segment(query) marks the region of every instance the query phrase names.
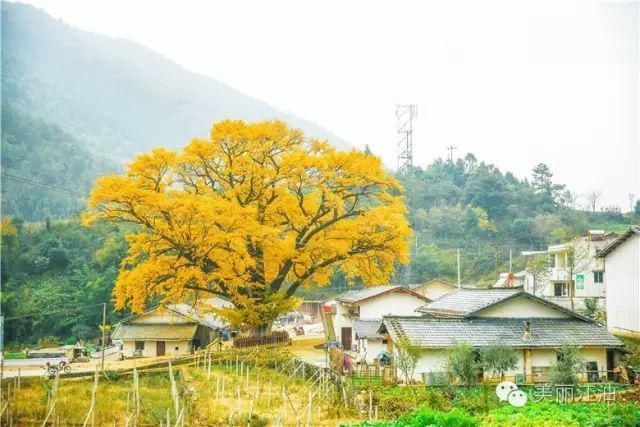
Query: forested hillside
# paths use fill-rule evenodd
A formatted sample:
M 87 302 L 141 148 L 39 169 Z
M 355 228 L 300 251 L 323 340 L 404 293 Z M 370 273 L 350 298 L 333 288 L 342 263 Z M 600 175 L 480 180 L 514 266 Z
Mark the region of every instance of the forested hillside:
M 424 169 L 416 168 L 399 177 L 405 189 L 410 218 L 415 234 L 416 242 L 409 271 L 403 269 L 398 281 L 419 282 L 433 278 L 443 277 L 455 281 L 457 277 L 457 248 L 461 250 L 463 283 L 494 283 L 498 273 L 508 271 L 510 249 L 515 271 L 524 267 L 519 255 L 522 250 L 544 249 L 550 244 L 566 241 L 576 236 L 585 234 L 588 229 L 604 229 L 608 231 L 622 231 L 639 217 L 617 211 L 587 212 L 576 209 L 576 195 L 563 185 L 553 181 L 553 172 L 544 164 L 532 165 L 532 170 L 521 174 L 529 178 L 519 179 L 511 172 L 502 172 L 497 166 L 478 161 L 472 153 L 454 161 L 437 160 Z
M 186 144 L 192 137 L 208 135 L 212 123 L 225 118 L 244 119 L 250 121 L 273 118 L 283 119 L 312 136 L 330 139 L 333 144 L 346 148 L 348 144 L 325 129 L 305 119 L 277 110 L 264 102 L 247 96 L 216 80 L 193 73 L 156 53 L 130 41 L 111 38 L 77 29 L 51 17 L 42 11 L 28 5 L 2 2 L 2 102 L 11 102 L 33 115 L 54 123 L 70 134 L 81 139 L 94 151 L 121 161 L 130 159 L 132 155 L 157 146 L 177 147 Z M 212 51 L 201 53 L 205 55 L 216 54 L 214 45 Z
M 92 187 L 95 176 L 119 170 L 117 165 L 89 151 L 83 142 L 63 131 L 57 125 L 33 117 L 9 103 L 3 102 L 2 109 L 1 157 L 2 183 L 1 207 L 3 216 L 16 216 L 28 221 L 42 221 L 46 218 L 56 218 L 73 216 L 85 208 L 84 197 Z
M 120 263 L 126 251 L 122 230 L 115 227 L 96 227 L 89 229 L 82 227 L 77 219 L 41 224 L 29 224 L 15 218 L 2 220 L 2 306 L 5 319 L 5 338 L 7 342 L 35 343 L 41 338 L 47 336 L 81 339 L 100 335 L 98 327 L 102 320 L 102 303 L 111 301 L 111 293 Z M 116 321 L 116 317 L 111 316 L 110 321 Z M 127 313 L 120 312 L 120 317 Z

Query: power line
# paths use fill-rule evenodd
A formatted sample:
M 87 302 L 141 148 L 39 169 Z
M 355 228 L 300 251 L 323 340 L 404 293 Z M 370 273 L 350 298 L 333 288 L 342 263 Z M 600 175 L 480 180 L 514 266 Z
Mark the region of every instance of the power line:
M 14 320 L 32 317 L 46 316 L 46 315 L 59 313 L 61 312 L 78 311 L 83 309 L 95 307 L 99 306 L 103 306 L 104 303 L 98 303 L 100 304 L 95 304 L 84 306 L 73 308 L 69 308 L 51 311 L 42 313 L 42 312 L 25 315 L 6 318 L 4 319 L 5 321 Z
M 0 175 L 5 178 L 21 183 L 37 186 L 48 189 L 48 190 L 55 191 L 69 195 L 83 198 L 87 198 L 89 195 L 81 193 L 75 191 L 57 187 L 53 185 L 47 184 L 27 178 L 17 176 L 4 172 L 0 172 Z

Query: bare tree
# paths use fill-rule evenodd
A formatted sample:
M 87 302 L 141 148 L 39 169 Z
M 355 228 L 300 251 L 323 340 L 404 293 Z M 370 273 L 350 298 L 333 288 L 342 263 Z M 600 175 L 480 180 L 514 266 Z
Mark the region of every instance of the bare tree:
M 586 197 L 588 205 L 592 212 L 595 212 L 596 210 L 597 203 L 602 193 L 599 191 L 594 190 L 586 194 Z
M 630 205 L 630 212 L 633 212 L 636 199 L 636 197 L 634 193 L 628 193 L 628 198 Z

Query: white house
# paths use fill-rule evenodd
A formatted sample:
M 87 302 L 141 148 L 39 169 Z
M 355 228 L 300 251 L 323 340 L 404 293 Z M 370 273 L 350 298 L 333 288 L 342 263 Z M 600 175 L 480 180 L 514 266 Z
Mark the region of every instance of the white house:
M 557 359 L 556 350 L 564 344 L 579 346 L 588 370 L 582 379 L 593 381 L 597 380 L 613 369 L 621 354 L 622 343 L 604 328 L 591 320 L 563 307 L 519 289 L 461 289 L 417 309 L 423 317 L 385 316 L 379 332 L 394 343 L 406 338 L 410 343 L 424 348 L 415 370 L 414 379 L 433 383 L 443 376 L 446 369 L 446 351 L 459 343 L 469 343 L 475 350 L 492 345 L 502 345 L 514 348 L 518 354 L 518 367 L 505 375 L 524 382 L 547 382 L 550 368 Z
M 160 305 L 141 314 L 133 316 L 120 322 L 116 326 L 112 335 L 112 341 L 122 343 L 122 353 L 124 357 L 134 357 L 171 356 L 188 354 L 199 348 L 204 347 L 219 336 L 220 330 L 226 327 L 226 323 L 211 312 L 212 308 L 231 306 L 230 302 L 217 298 L 200 300 L 196 306 L 184 303 Z
M 607 283 L 607 296 L 606 300 L 607 318 L 607 326 L 610 331 L 618 335 L 634 337 L 640 340 L 640 226 L 632 226 L 598 254 L 599 258 L 603 260 Z
M 372 362 L 380 352 L 386 348 L 385 338 L 377 333 L 384 315 L 409 315 L 420 316 L 415 310 L 431 300 L 409 289 L 395 285 L 385 285 L 349 291 L 339 295 L 325 303 L 325 329 L 328 339 L 335 339 L 345 350 L 355 350 L 360 358 L 364 359 L 368 362 Z
M 616 234 L 606 233 L 602 230 L 590 230 L 587 235 L 565 243 L 548 246 L 546 251 L 522 252 L 528 265 L 524 271 L 510 274 L 506 273 L 501 274 L 494 287 L 522 287 L 526 291 L 542 297 L 572 310 L 581 310 L 585 308 L 585 299 L 590 298 L 595 299 L 599 308 L 604 310 L 606 293 L 604 269 L 602 261 L 597 255 L 616 238 Z M 549 267 L 540 271 L 531 268 L 535 257 L 548 257 Z
M 457 286 L 445 280 L 441 279 L 434 279 L 424 283 L 408 285 L 408 288 L 424 296 L 430 300 L 435 300 L 441 297 L 458 289 Z

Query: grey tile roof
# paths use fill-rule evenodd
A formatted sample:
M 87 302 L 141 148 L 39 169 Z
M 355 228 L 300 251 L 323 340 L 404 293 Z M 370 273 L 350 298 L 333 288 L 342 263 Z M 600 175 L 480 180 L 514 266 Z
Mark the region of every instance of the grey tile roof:
M 583 347 L 622 347 L 621 341 L 607 331 L 604 327 L 578 319 L 550 319 L 536 318 L 530 319 L 531 339 L 524 339 L 524 319 L 490 318 L 446 319 L 385 316 L 382 329 L 387 331 L 394 341 L 406 337 L 415 345 L 431 348 L 447 348 L 459 343 L 467 343 L 475 347 L 489 346 L 497 343 L 516 348 L 556 348 L 564 344 L 577 345 Z
M 198 326 L 194 324 L 143 324 L 119 323 L 111 336 L 113 340 L 164 340 L 168 341 L 175 340 L 189 340 L 193 338 L 196 332 Z
M 463 317 L 484 308 L 511 297 L 521 292 L 521 289 L 489 289 L 475 288 L 469 289 L 463 288 L 445 295 L 432 302 L 420 307 L 416 311 L 439 316 L 456 317 Z
M 382 323 L 381 319 L 376 320 L 354 320 L 354 329 L 357 337 L 361 339 L 382 339 L 383 337 L 378 331 Z
M 400 287 L 401 286 L 395 285 L 383 285 L 379 286 L 368 287 L 363 289 L 357 290 L 351 290 L 341 294 L 334 298 L 342 302 L 353 303 L 376 296 L 378 295 Z
M 211 312 L 211 308 L 220 308 L 233 306 L 230 302 L 220 298 L 212 298 L 208 299 L 200 300 L 196 306 L 184 303 L 170 304 L 164 305 L 167 309 L 183 316 L 193 322 L 214 329 L 220 328 L 226 325 L 225 321 Z

